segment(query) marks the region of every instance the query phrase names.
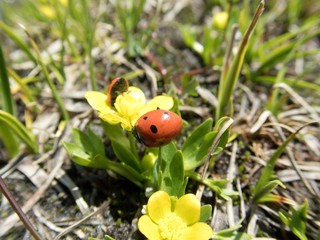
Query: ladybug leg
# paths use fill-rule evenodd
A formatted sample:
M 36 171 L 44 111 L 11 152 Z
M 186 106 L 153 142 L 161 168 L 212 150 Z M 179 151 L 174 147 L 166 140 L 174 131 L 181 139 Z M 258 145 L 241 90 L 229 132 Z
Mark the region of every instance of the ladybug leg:
M 134 136 L 141 144 L 145 144 L 145 141 L 140 137 L 136 128 L 137 127 L 133 127 L 132 130 L 132 132 Z

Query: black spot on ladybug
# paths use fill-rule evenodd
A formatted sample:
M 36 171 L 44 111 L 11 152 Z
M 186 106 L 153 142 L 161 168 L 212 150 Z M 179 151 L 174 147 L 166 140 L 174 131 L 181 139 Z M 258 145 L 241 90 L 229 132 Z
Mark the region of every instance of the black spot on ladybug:
M 159 131 L 158 130 L 156 126 L 155 125 L 151 125 L 150 128 L 151 132 L 155 134 Z
M 157 106 L 157 110 L 160 110 L 159 106 L 158 108 Z
M 149 118 L 146 116 L 142 119 L 147 120 Z

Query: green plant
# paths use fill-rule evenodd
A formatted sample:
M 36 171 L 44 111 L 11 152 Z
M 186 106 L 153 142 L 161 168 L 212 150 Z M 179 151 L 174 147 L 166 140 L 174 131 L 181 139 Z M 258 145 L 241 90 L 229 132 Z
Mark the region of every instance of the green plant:
M 281 209 L 278 213 L 281 220 L 286 226 L 290 228 L 290 229 L 298 238 L 302 240 L 306 240 L 308 239 L 306 235 L 306 226 L 308 207 L 309 205 L 307 200 L 305 200 L 305 202 L 301 205 L 297 207 L 297 209 L 291 206 L 290 209 L 290 213 L 285 211 Z
M 264 1 L 260 1 L 259 5 L 256 10 L 255 14 L 253 18 L 241 41 L 239 48 L 234 58 L 231 63 L 231 65 L 229 68 L 229 59 L 224 60 L 223 72 L 221 73 L 220 82 L 218 93 L 218 105 L 216 109 L 216 120 L 226 115 L 233 115 L 232 105 L 232 101 L 231 101 L 235 85 L 238 79 L 241 70 L 248 45 L 253 31 L 257 24 L 258 20 L 264 9 L 264 5 L 265 5 Z M 230 57 L 227 53 L 226 58 Z
M 253 190 L 253 200 L 255 203 L 272 202 L 280 202 L 280 200 L 284 202 L 290 203 L 292 204 L 293 202 L 285 198 L 272 194 L 271 191 L 275 189 L 278 185 L 285 187 L 281 182 L 280 180 L 276 179 L 275 178 L 273 170 L 274 171 L 275 164 L 281 153 L 285 150 L 286 146 L 290 143 L 303 128 L 309 124 L 306 124 L 288 137 L 278 148 L 274 153 L 263 170 L 259 179 L 254 189 Z
M 125 1 L 117 0 L 113 0 L 116 12 L 116 16 L 117 22 L 116 22 L 123 36 L 126 45 L 128 50 L 128 55 L 131 57 L 139 56 L 142 55 L 147 43 L 149 37 L 146 31 L 142 32 L 138 29 L 138 24 L 143 13 L 144 7 L 146 0 L 139 0 L 137 1 L 133 0 Z

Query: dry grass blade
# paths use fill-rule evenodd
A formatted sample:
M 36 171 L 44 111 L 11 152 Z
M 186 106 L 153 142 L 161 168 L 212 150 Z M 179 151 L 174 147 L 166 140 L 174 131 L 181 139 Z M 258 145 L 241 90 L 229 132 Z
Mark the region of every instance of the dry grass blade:
M 110 199 L 109 201 L 105 201 L 97 210 L 89 214 L 79 221 L 73 224 L 67 228 L 62 232 L 57 235 L 54 240 L 57 240 L 64 236 L 66 234 L 70 232 L 87 220 L 93 216 L 101 212 L 106 209 L 109 205 L 110 203 Z
M 236 167 L 237 169 L 236 162 L 236 153 L 238 149 L 238 145 L 236 141 L 233 145 L 232 150 L 232 154 L 230 158 L 230 161 L 227 176 L 228 183 L 227 186 L 228 189 L 232 190 L 232 182 L 235 176 L 236 172 Z M 233 208 L 233 203 L 232 199 L 231 199 L 227 201 L 227 210 L 229 225 L 229 227 L 233 227 L 235 224 L 235 220 Z
M 304 175 L 298 167 L 297 163 L 293 154 L 292 150 L 288 148 L 286 148 L 286 153 L 287 151 L 288 156 L 293 168 L 294 168 L 297 173 L 304 184 L 305 186 L 312 195 L 316 195 L 316 192 L 308 182 L 304 176 Z M 283 141 L 285 141 L 285 136 L 281 128 L 280 127 L 276 127 L 276 129 L 280 136 Z M 272 116 L 270 117 L 273 122 L 277 122 L 276 118 Z M 302 129 L 304 127 L 301 127 L 298 131 Z M 308 125 L 312 123 L 307 124 Z M 289 144 L 290 146 L 290 143 Z
M 66 153 L 64 153 L 58 160 L 56 165 L 49 175 L 46 181 L 33 195 L 25 204 L 22 208 L 22 210 L 26 213 L 32 209 L 32 208 L 39 200 L 50 185 L 51 184 L 62 165 Z M 17 224 L 18 220 L 17 216 L 14 214 L 6 218 L 6 220 L 1 223 L 2 228 L 0 230 L 0 237 L 4 236 L 7 232 Z

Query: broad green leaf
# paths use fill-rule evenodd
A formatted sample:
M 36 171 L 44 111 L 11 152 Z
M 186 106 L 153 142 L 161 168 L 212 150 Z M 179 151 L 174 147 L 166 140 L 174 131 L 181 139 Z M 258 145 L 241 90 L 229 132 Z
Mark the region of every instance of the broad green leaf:
M 73 161 L 78 164 L 82 166 L 90 167 L 94 168 L 110 170 L 126 178 L 138 186 L 142 188 L 142 184 L 145 180 L 144 177 L 131 167 L 119 162 L 112 161 L 108 159 L 104 156 L 97 154 L 95 155 L 87 153 L 83 147 L 75 144 L 76 143 L 62 142 L 65 148 Z
M 163 177 L 161 186 L 161 190 L 166 191 L 170 196 L 174 196 L 179 197 L 183 195 L 185 190 L 186 182 L 186 180 L 184 176 L 183 164 L 183 160 L 182 156 L 181 151 L 176 151 L 171 160 L 171 161 L 167 162 L 162 176 Z
M 236 239 L 235 237 L 237 233 L 237 230 L 241 228 L 242 227 L 241 222 L 238 222 L 235 226 L 225 229 L 222 230 L 218 232 L 214 232 L 213 237 L 213 239 L 225 240 L 228 239 Z
M 207 137 L 206 145 L 202 146 L 205 140 L 207 134 L 211 131 L 213 120 L 209 118 L 194 130 L 191 134 L 186 140 L 182 147 L 182 154 L 184 159 L 185 169 L 185 170 L 189 170 L 194 168 L 195 167 L 200 165 L 202 163 L 198 163 L 197 160 L 200 161 L 202 160 L 201 156 L 202 156 L 204 152 L 207 152 L 205 148 L 210 141 L 210 136 Z M 198 155 L 199 153 L 198 158 L 197 157 L 197 153 Z
M 112 125 L 104 121 L 101 121 L 102 126 L 104 130 L 105 135 L 112 141 L 117 141 L 127 148 L 130 149 L 130 144 L 128 139 L 125 133 L 119 124 L 117 125 Z
M 200 175 L 200 174 L 197 173 L 192 171 L 187 171 L 186 170 L 185 175 L 205 185 L 214 191 L 221 197 L 226 200 L 230 200 L 232 196 L 237 196 L 240 194 L 239 193 L 233 190 L 229 189 L 226 188 L 226 185 L 229 181 L 225 179 L 219 180 L 215 180 L 207 178 L 206 179 L 202 179 Z
M 211 216 L 212 212 L 212 206 L 210 204 L 206 204 L 206 205 L 201 206 L 201 212 L 199 221 L 204 222 L 208 220 Z
M 177 151 L 176 147 L 172 142 L 170 144 L 163 146 L 159 152 L 158 158 L 162 157 L 161 166 L 162 175 L 161 178 L 160 190 L 166 191 L 169 195 L 178 197 L 183 196 L 186 184 L 186 180 L 184 175 L 183 162 L 183 157 L 181 151 Z M 159 163 L 159 158 L 158 161 Z
M 99 154 L 104 156 L 105 154 L 104 144 L 103 143 L 99 136 L 96 135 L 93 131 L 89 129 L 87 133 L 83 132 L 79 129 L 74 128 L 72 132 L 74 141 L 75 144 L 82 147 L 84 151 L 91 155 L 97 155 Z
M 217 132 L 209 132 L 208 134 L 204 135 L 204 138 L 202 143 L 201 144 L 193 154 L 192 159 L 191 156 L 187 159 L 185 159 L 185 164 L 184 169 L 186 170 L 190 170 L 194 169 L 202 164 L 206 159 L 213 141 L 217 134 Z
M 107 169 L 108 167 L 107 160 L 105 156 L 103 155 L 90 153 L 86 152 L 82 145 L 81 147 L 75 143 L 66 142 L 62 142 L 69 155 L 74 162 L 82 166 L 83 166 L 100 169 Z
M 121 143 L 123 142 L 121 142 L 113 140 L 111 142 L 113 150 L 118 159 L 124 163 L 125 164 L 132 167 L 134 169 L 139 172 L 141 172 L 141 168 L 139 160 L 135 157 L 135 156 L 130 150 L 130 148 L 128 148 Z

